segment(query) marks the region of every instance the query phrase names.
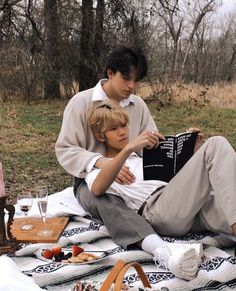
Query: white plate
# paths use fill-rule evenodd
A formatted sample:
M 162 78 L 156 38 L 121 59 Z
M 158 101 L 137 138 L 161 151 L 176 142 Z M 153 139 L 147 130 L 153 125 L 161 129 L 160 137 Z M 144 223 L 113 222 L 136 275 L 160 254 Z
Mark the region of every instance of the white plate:
M 105 252 L 101 251 L 85 251 L 82 253 L 87 253 L 95 255 L 99 257 L 100 258 L 90 261 L 72 263 L 70 262 L 65 262 L 64 260 L 60 262 L 57 263 L 59 263 L 71 265 L 81 265 L 92 264 L 97 262 L 107 257 L 107 254 Z M 35 253 L 35 254 L 37 258 L 47 262 L 58 262 L 53 259 L 45 259 L 47 258 L 43 257 L 42 252 L 44 249 L 38 249 Z M 66 249 L 61 248 L 65 255 L 66 254 L 69 252 L 72 252 L 71 249 L 66 248 Z

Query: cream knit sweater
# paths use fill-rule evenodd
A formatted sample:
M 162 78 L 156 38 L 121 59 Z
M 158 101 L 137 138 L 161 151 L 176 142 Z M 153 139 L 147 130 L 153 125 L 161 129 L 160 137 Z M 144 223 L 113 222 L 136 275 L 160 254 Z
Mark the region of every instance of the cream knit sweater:
M 71 99 L 66 107 L 64 112 L 61 130 L 55 146 L 56 155 L 60 164 L 67 172 L 76 177 L 84 178 L 86 173 L 86 167 L 92 159 L 99 155 L 106 155 L 106 150 L 105 146 L 97 141 L 87 125 L 87 113 L 93 99 L 93 94 L 94 88 L 76 94 L 72 99 Z M 138 96 L 132 95 L 133 102 L 130 102 L 128 106 L 125 107 L 129 117 L 129 135 L 131 140 L 146 129 L 151 130 L 157 130 L 156 126 L 144 101 Z

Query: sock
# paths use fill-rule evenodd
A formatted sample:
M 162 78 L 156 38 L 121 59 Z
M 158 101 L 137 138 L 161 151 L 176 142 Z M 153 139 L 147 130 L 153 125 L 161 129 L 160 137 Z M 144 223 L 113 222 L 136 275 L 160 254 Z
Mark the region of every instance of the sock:
M 166 245 L 167 243 L 160 238 L 157 234 L 151 234 L 144 238 L 141 244 L 141 249 L 149 253 L 154 254 L 154 253 L 157 248 L 157 247 Z
M 203 254 L 202 244 L 186 244 L 174 243 L 170 243 L 163 246 L 157 248 L 154 253 L 154 260 L 158 265 L 163 267 L 171 271 L 175 276 L 186 280 L 190 280 L 196 277 L 197 271 L 198 271 L 198 267 L 201 262 L 201 258 Z

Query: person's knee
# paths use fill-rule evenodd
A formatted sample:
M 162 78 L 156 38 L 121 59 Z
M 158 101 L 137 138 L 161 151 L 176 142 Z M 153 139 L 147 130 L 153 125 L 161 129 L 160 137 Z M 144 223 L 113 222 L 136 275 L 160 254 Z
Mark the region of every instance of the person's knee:
M 212 137 L 211 137 L 206 141 L 210 144 L 215 144 L 213 145 L 217 144 L 215 145 L 222 144 L 228 144 L 228 142 L 226 138 L 222 136 L 214 136 Z
M 228 151 L 231 147 L 228 141 L 225 137 L 221 136 L 213 136 L 215 137 L 210 137 L 206 142 L 206 149 L 209 150 L 211 151 L 209 152 L 218 152 L 227 150 Z
M 176 215 L 172 217 L 166 215 L 166 219 L 164 218 L 158 220 L 156 224 L 155 222 L 153 225 L 156 232 L 157 230 L 157 233 L 162 235 L 179 236 L 185 235 L 187 233 L 191 230 L 192 226 L 193 223 L 186 218 L 186 219 L 182 217 L 177 217 L 177 215 Z M 177 221 L 179 223 L 174 223 Z

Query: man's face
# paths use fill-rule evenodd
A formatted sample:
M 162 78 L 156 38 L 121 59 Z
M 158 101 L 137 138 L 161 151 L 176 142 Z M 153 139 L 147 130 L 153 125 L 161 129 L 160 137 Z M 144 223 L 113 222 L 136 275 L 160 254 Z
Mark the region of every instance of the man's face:
M 124 124 L 114 124 L 111 128 L 107 129 L 104 133 L 105 141 L 106 144 L 108 149 L 108 153 L 112 153 L 115 155 L 127 145 L 129 141 L 129 131 L 128 126 L 125 122 Z
M 137 79 L 136 75 L 136 71 L 133 67 L 131 70 L 129 75 L 123 75 L 122 73 L 118 71 L 114 73 L 110 70 L 107 72 L 109 80 L 108 82 L 109 86 L 109 92 L 111 96 L 109 96 L 110 98 L 115 100 L 119 102 L 120 101 L 129 97 L 137 88 L 139 84 L 139 82 Z

